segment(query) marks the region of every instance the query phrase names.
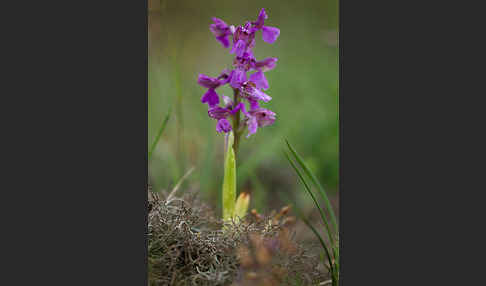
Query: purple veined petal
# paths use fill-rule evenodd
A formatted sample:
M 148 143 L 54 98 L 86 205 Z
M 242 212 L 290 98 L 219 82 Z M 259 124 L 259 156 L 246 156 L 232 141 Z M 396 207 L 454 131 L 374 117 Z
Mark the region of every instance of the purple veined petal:
M 258 72 L 251 74 L 249 80 L 254 83 L 255 83 L 257 89 L 263 89 L 265 90 L 269 88 L 268 82 L 263 72 L 261 71 L 256 71 Z
M 248 83 L 248 81 L 243 83 L 241 89 L 243 93 L 243 96 L 253 100 L 263 100 L 261 101 L 267 102 L 271 100 L 272 98 L 257 88 L 256 87 L 254 83 L 250 81 Z
M 220 85 L 220 81 L 218 79 L 214 78 L 212 78 L 203 74 L 199 74 L 197 83 L 206 88 L 210 88 L 214 89 L 218 87 Z
M 246 45 L 245 41 L 241 40 L 238 40 L 237 42 L 233 44 L 232 50 L 230 52 L 231 54 L 235 53 L 237 57 L 242 57 L 246 50 Z
M 226 34 L 218 37 L 215 38 L 223 45 L 224 48 L 229 48 L 230 43 L 229 42 L 228 36 L 230 35 Z
M 280 33 L 280 31 L 279 29 L 275 27 L 263 26 L 262 31 L 262 37 L 264 41 L 271 44 L 276 41 L 276 40 Z
M 271 70 L 276 67 L 276 63 L 278 60 L 278 58 L 267 58 L 263 60 L 255 62 L 254 67 L 256 69 L 260 69 L 264 72 Z
M 253 97 L 257 99 L 258 100 L 263 100 L 261 101 L 267 102 L 271 100 L 273 98 L 266 94 L 262 91 L 256 88 L 254 88 L 253 93 Z
M 246 72 L 242 70 L 238 69 L 234 69 L 230 81 L 230 85 L 234 88 L 240 88 L 243 83 L 246 82 Z
M 210 88 L 201 98 L 201 102 L 204 103 L 208 103 L 209 106 L 212 107 L 218 104 L 219 104 L 219 97 L 217 93 L 216 93 L 214 89 Z
M 212 19 L 214 23 L 212 24 L 210 24 L 210 30 L 214 35 L 215 37 L 219 37 L 228 33 L 229 31 L 229 27 L 223 20 L 214 17 L 213 19 Z
M 267 109 L 262 108 L 258 108 L 258 109 L 250 111 L 250 115 L 256 119 L 259 127 L 262 127 L 267 126 L 273 124 L 276 118 L 276 114 L 272 111 Z
M 266 13 L 264 8 L 262 8 L 258 16 L 258 18 L 256 22 L 253 22 L 255 28 L 260 29 L 261 29 L 264 24 L 265 19 L 269 18 L 268 17 Z
M 251 136 L 252 134 L 256 133 L 256 132 L 258 128 L 258 123 L 256 117 L 249 117 L 249 118 L 246 123 L 247 123 L 248 131 L 247 138 Z
M 223 119 L 218 120 L 216 127 L 216 131 L 220 133 L 222 132 L 226 133 L 232 130 L 231 124 L 229 122 L 226 118 L 221 118 Z
M 232 114 L 230 110 L 227 108 L 220 107 L 218 106 L 213 106 L 215 107 L 211 107 L 208 109 L 208 113 L 209 117 L 216 119 L 221 119 L 225 118 L 231 114 Z

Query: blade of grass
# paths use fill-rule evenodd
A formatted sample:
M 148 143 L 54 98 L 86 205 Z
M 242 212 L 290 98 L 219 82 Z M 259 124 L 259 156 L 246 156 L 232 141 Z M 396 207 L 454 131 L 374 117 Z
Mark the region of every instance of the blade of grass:
M 287 159 L 297 173 L 305 188 L 310 195 L 315 204 L 319 211 L 322 219 L 324 223 L 331 245 L 334 245 L 334 239 L 329 227 L 325 214 L 316 199 L 308 184 L 306 182 L 298 168 L 290 158 L 287 152 L 283 151 Z
M 170 117 L 171 113 L 171 109 L 170 108 L 166 116 L 163 121 L 159 130 L 150 148 L 148 155 L 148 160 L 150 161 L 152 154 L 155 148 L 161 137 L 161 136 L 165 129 L 167 123 Z
M 336 234 L 338 234 L 338 229 L 337 222 L 334 211 L 331 205 L 328 197 L 324 189 L 313 173 L 310 170 L 288 141 L 289 140 L 285 139 L 287 145 L 297 161 L 306 174 L 311 180 L 319 191 L 324 201 L 328 211 L 330 214 L 332 223 Z
M 294 207 L 295 211 L 296 211 L 297 215 L 312 231 L 315 234 L 325 251 L 326 256 L 328 260 L 329 265 L 331 274 L 332 277 L 333 275 L 334 269 L 332 261 L 332 258 L 328 248 L 321 236 L 308 220 L 302 213 L 299 209 L 298 207 Z
M 328 260 L 329 266 L 325 264 L 324 265 L 331 275 L 333 279 L 333 285 L 337 285 L 338 276 L 339 270 L 337 263 L 336 265 L 337 258 L 334 259 L 335 263 L 332 263 L 332 258 L 329 249 L 325 243 L 321 236 L 305 217 L 303 213 L 300 209 L 296 202 L 295 202 L 285 193 L 279 193 L 278 196 L 281 200 L 286 202 L 287 205 L 292 205 L 298 217 L 304 221 L 304 222 L 313 232 L 316 235 L 325 251 L 325 255 Z M 324 260 L 324 258 L 321 253 L 321 259 Z
M 181 185 L 188 176 L 194 171 L 195 167 L 193 165 L 187 172 L 179 181 L 176 185 L 172 190 L 169 195 L 168 195 L 166 200 L 169 201 L 174 195 L 180 187 Z

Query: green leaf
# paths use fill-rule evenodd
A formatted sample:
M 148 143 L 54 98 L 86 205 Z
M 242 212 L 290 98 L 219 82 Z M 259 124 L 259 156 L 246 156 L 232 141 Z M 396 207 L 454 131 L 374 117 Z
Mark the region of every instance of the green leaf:
M 148 160 L 150 160 L 153 152 L 156 146 L 159 141 L 169 119 L 171 114 L 171 110 L 170 108 L 166 116 L 163 121 L 161 126 L 150 148 L 148 155 Z
M 319 191 L 320 194 L 331 217 L 331 221 L 334 228 L 335 233 L 338 234 L 338 229 L 337 222 L 334 211 L 331 205 L 328 197 L 324 189 L 313 173 L 310 170 L 288 141 L 289 140 L 285 139 L 286 142 L 288 147 L 292 153 L 296 160 L 304 171 L 307 176 L 308 176 Z
M 224 175 L 222 193 L 222 199 L 223 207 L 222 205 L 223 215 L 223 219 L 226 220 L 233 218 L 234 214 L 236 197 L 236 164 L 235 155 L 233 147 L 234 137 L 232 130 L 228 136 L 227 149 L 224 166 Z

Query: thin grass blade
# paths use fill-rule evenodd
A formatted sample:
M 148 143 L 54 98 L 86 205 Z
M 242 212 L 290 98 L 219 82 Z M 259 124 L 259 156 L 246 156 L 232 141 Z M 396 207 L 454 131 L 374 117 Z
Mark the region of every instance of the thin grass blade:
M 300 171 L 295 164 L 290 158 L 287 152 L 283 151 L 287 159 L 294 169 L 298 175 L 304 186 L 306 190 L 309 194 L 314 202 L 320 213 L 322 219 L 324 223 L 331 245 L 334 245 L 334 238 L 331 231 L 324 212 L 315 197 L 308 184 L 307 184 Z
M 335 213 L 333 209 L 327 194 L 322 186 L 315 176 L 303 161 L 302 159 L 297 153 L 290 143 L 289 143 L 287 139 L 285 139 L 286 142 L 288 147 L 295 158 L 295 159 L 299 164 L 306 174 L 311 180 L 318 190 L 325 203 L 327 209 L 330 214 L 331 218 L 331 221 L 336 234 L 338 234 L 338 229 L 337 220 L 335 216 Z
M 297 207 L 295 208 L 294 208 L 298 216 L 312 231 L 315 234 L 325 251 L 326 256 L 328 260 L 329 266 L 329 271 L 331 272 L 331 276 L 333 276 L 334 269 L 332 261 L 333 260 L 329 250 L 326 244 L 319 233 L 317 231 L 308 220 Z
M 164 131 L 171 114 L 171 109 L 169 109 L 169 110 L 163 121 L 159 130 L 150 148 L 148 155 L 148 160 L 150 161 L 152 154 Z

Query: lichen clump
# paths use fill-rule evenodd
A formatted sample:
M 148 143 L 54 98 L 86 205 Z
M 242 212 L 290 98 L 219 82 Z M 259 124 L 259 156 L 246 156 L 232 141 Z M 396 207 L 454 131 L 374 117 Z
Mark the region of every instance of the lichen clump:
M 295 219 L 288 215 L 289 208 L 285 208 L 266 217 L 254 211 L 239 223 L 229 223 L 215 218 L 210 209 L 199 201 L 192 195 L 187 195 L 182 198 L 173 198 L 168 201 L 149 191 L 148 238 L 148 275 L 149 285 L 230 285 L 234 286 L 257 285 L 315 285 L 327 278 L 327 274 L 319 270 L 319 261 L 317 257 L 306 252 L 304 248 L 295 242 L 292 235 L 291 227 Z

